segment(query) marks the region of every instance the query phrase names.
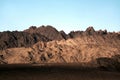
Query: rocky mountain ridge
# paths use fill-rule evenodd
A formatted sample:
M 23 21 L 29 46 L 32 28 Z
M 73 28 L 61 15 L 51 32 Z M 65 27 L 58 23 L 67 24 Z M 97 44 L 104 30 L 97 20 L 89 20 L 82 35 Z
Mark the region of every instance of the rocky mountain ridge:
M 57 31 L 56 29 L 49 26 L 46 27 L 42 27 L 36 28 L 37 27 L 32 27 L 24 31 L 20 32 L 6 32 L 0 33 L 1 38 L 0 40 L 2 40 L 4 41 L 0 43 L 0 49 L 1 47 L 0 54 L 0 64 L 19 64 L 17 63 L 24 64 L 31 64 L 50 63 L 77 63 L 82 64 L 86 66 L 96 66 L 105 69 L 116 70 L 120 70 L 120 34 L 118 33 L 107 32 L 107 30 L 101 31 L 103 30 L 95 31 L 93 27 L 90 27 L 85 30 L 87 31 L 73 31 L 68 34 L 67 34 L 63 31 Z M 6 46 L 7 44 L 7 48 Z
M 8 48 L 21 47 L 29 47 L 40 41 L 46 42 L 56 40 L 60 40 L 64 39 L 66 40 L 72 38 L 80 37 L 85 36 L 91 36 L 100 35 L 102 37 L 110 39 L 114 38 L 116 39 L 120 39 L 120 34 L 118 33 L 111 33 L 109 32 L 108 34 L 107 30 L 101 31 L 103 30 L 95 31 L 93 27 L 90 27 L 85 30 L 87 31 L 71 31 L 71 32 L 67 34 L 63 31 L 58 31 L 53 27 L 49 25 L 47 26 L 41 26 L 37 28 L 36 26 L 31 26 L 30 28 L 20 32 L 21 31 L 17 31 L 9 32 L 11 31 L 0 32 L 0 50 L 3 50 Z

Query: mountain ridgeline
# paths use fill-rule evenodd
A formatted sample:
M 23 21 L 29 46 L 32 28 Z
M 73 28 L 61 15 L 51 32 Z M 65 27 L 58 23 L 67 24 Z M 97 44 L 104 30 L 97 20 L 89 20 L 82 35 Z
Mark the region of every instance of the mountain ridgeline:
M 110 39 L 114 40 L 112 41 L 120 39 L 120 34 L 116 33 L 107 33 L 107 30 L 101 31 L 103 30 L 95 31 L 93 27 L 89 27 L 85 30 L 87 31 L 72 31 L 68 34 L 67 34 L 63 31 L 57 31 L 54 27 L 50 26 L 42 26 L 37 28 L 36 26 L 31 26 L 30 28 L 23 31 L 11 31 L 13 32 L 8 31 L 0 32 L 0 50 L 3 50 L 8 48 L 21 47 L 29 47 L 36 43 L 40 41 L 47 42 L 55 40 L 60 40 L 64 39 L 66 40 L 72 38 L 80 37 L 82 38 L 84 36 L 89 36 L 87 37 L 91 36 L 94 37 L 98 36 L 104 38 L 106 40 L 112 40 Z

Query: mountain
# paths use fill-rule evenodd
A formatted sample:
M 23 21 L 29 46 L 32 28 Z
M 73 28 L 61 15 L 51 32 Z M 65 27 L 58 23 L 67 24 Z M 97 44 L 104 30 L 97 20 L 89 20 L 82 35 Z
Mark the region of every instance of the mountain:
M 89 27 L 85 30 L 87 31 L 72 31 L 68 34 L 67 34 L 63 31 L 57 31 L 54 27 L 47 25 L 49 26 L 41 26 L 37 28 L 36 26 L 31 26 L 30 28 L 20 32 L 21 31 L 11 31 L 13 32 L 8 31 L 0 32 L 0 50 L 3 50 L 8 48 L 21 47 L 29 47 L 36 43 L 40 41 L 46 42 L 55 40 L 59 40 L 59 41 L 63 39 L 67 40 L 67 39 L 86 36 L 90 37 L 88 36 L 92 36 L 97 37 L 95 36 L 100 35 L 100 37 L 103 37 L 108 39 L 109 42 L 109 38 L 111 40 L 112 38 L 116 38 L 114 40 L 120 39 L 120 34 L 118 33 L 108 33 L 107 30 L 101 31 L 103 30 L 95 31 L 93 27 Z
M 36 26 L 32 26 L 28 29 L 23 31 L 25 32 L 33 34 L 33 33 L 37 33 L 43 35 L 49 39 L 52 40 L 59 40 L 63 39 L 63 38 L 59 31 L 58 31 L 53 27 L 49 25 L 47 26 L 41 26 L 37 28 Z
M 46 26 L 37 27 L 33 26 L 21 32 L 16 31 L 10 32 L 9 31 L 0 33 L 0 58 L 0 64 L 6 64 L 25 63 L 37 64 L 40 63 L 77 63 L 81 64 L 85 66 L 96 66 L 103 69 L 112 70 L 120 70 L 120 35 L 119 33 L 111 32 L 107 32 L 107 30 L 101 31 L 103 30 L 95 31 L 93 27 L 89 27 L 84 31 L 73 31 L 68 34 L 67 34 L 63 31 L 58 31 L 54 28 L 51 26 Z
M 21 47 L 29 47 L 38 42 L 38 41 L 49 42 L 47 41 L 57 40 L 61 40 L 66 38 L 66 34 L 64 37 L 63 34 L 61 32 L 57 31 L 54 27 L 50 26 L 41 26 L 37 28 L 36 26 L 31 26 L 30 28 L 20 32 L 21 31 L 11 31 L 13 32 L 8 31 L 0 32 L 0 50 L 3 50 L 8 48 Z
M 0 35 L 0 50 L 3 50 L 8 48 L 21 47 L 28 47 L 38 42 L 38 41 L 42 41 L 47 42 L 45 41 L 50 41 L 48 38 L 40 34 L 36 33 L 30 34 L 31 33 L 21 32 L 16 31 L 10 32 L 11 31 L 7 31 L 5 32 L 1 32 Z

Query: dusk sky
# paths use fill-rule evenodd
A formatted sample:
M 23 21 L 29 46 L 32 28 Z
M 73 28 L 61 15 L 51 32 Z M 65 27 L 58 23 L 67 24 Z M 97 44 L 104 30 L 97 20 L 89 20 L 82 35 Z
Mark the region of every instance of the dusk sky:
M 60 30 L 64 30 L 67 34 L 69 31 L 78 30 L 85 30 L 88 26 L 92 26 L 96 29 L 95 30 L 103 29 L 102 30 L 106 29 L 109 31 L 120 31 L 120 0 L 0 0 L 0 31 L 4 31 L 9 30 L 11 31 L 16 30 L 22 30 L 27 29 L 31 26 L 36 26 L 38 27 L 42 25 L 51 25 L 57 29 Z

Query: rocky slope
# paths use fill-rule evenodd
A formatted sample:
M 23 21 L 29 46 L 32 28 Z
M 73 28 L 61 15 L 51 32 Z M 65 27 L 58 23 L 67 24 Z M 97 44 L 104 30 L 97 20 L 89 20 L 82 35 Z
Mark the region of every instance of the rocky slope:
M 30 34 L 31 33 L 21 32 L 15 31 L 13 32 L 7 31 L 5 32 L 1 32 L 0 35 L 0 50 L 5 50 L 3 49 L 18 47 L 28 47 L 38 42 L 38 41 L 42 41 L 47 42 L 45 41 L 50 41 L 48 38 L 40 34 L 36 33 Z
M 52 40 L 59 40 L 63 39 L 62 35 L 58 32 L 60 31 L 58 31 L 53 27 L 49 25 L 47 26 L 41 26 L 37 28 L 36 26 L 32 26 L 28 29 L 23 31 L 29 33 L 30 33 L 34 34 L 32 33 L 37 33 L 43 35 L 49 39 Z
M 63 31 L 57 31 L 54 27 L 47 25 L 49 26 L 41 26 L 37 28 L 36 26 L 31 26 L 30 28 L 20 32 L 21 31 L 17 31 L 9 32 L 11 31 L 0 32 L 0 50 L 3 50 L 8 48 L 21 47 L 29 47 L 36 43 L 40 41 L 46 42 L 56 40 L 60 40 L 64 39 L 66 40 L 72 38 L 87 36 L 94 36 L 95 38 L 95 35 L 99 35 L 104 38 L 108 39 L 109 42 L 109 38 L 111 41 L 111 39 L 113 40 L 120 39 L 120 34 L 118 33 L 108 33 L 105 29 L 104 31 L 100 30 L 99 31 L 95 31 L 93 27 L 90 27 L 85 30 L 87 31 L 73 31 L 68 34 L 67 34 Z M 113 39 L 111 38 L 115 38 Z
M 5 41 L 0 43 L 5 45 L 2 47 L 1 47 L 2 45 L 0 45 L 0 47 L 3 50 L 0 50 L 0 63 L 3 64 L 25 63 L 79 63 L 88 66 L 97 66 L 104 69 L 115 69 L 115 70 L 120 68 L 120 34 L 118 33 L 112 33 L 105 31 L 107 30 L 101 31 L 103 30 L 96 31 L 91 27 L 87 28 L 86 31 L 73 31 L 68 34 L 65 34 L 64 31 L 62 31 L 58 32 L 55 28 L 49 27 L 40 27 L 39 29 L 35 27 L 31 27 L 30 29 L 26 30 L 23 32 L 8 32 L 0 33 L 0 35 L 4 36 L 4 38 L 1 38 L 1 40 Z M 13 46 L 14 44 L 16 48 L 12 48 Z M 9 46 L 5 47 L 7 44 Z M 105 68 L 108 67 L 110 68 Z M 47 31 L 48 29 L 48 33 Z

